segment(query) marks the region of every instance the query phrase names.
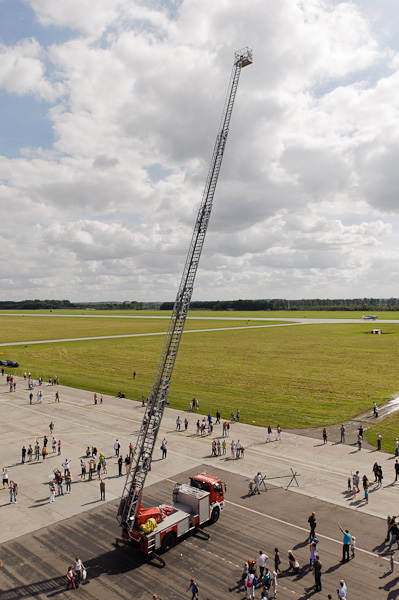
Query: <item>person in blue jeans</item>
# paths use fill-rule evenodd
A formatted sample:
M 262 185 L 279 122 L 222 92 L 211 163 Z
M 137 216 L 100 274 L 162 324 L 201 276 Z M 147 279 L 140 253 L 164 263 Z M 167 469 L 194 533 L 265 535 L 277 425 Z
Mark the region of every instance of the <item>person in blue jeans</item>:
M 188 592 L 191 588 L 192 596 L 192 600 L 197 600 L 199 597 L 199 590 L 198 586 L 194 580 L 192 578 L 189 585 L 189 586 L 187 590 Z
M 343 530 L 342 526 L 338 523 L 338 525 L 340 529 L 343 534 L 343 545 L 342 562 L 346 562 L 349 561 L 349 550 L 351 538 L 351 536 L 348 530 L 349 529 Z

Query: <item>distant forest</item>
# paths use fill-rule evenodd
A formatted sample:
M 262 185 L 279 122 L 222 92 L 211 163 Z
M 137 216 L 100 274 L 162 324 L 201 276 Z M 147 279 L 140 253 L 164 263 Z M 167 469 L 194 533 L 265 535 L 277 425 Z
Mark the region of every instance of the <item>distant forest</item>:
M 307 299 L 297 300 L 275 299 L 262 299 L 256 300 L 244 299 L 228 301 L 193 301 L 190 305 L 190 310 L 203 309 L 217 311 L 264 311 L 287 310 L 300 311 L 304 310 L 353 311 L 369 312 L 386 311 L 399 311 L 399 298 L 384 299 L 364 298 L 357 299 Z M 0 310 L 29 310 L 44 309 L 48 310 L 65 309 L 100 310 L 137 310 L 156 309 L 172 311 L 174 302 L 140 302 L 136 301 L 114 302 L 85 302 L 74 303 L 67 300 L 37 300 L 9 301 L 0 301 Z
M 395 311 L 399 310 L 399 298 L 383 299 L 362 298 L 358 299 L 313 299 L 291 300 L 282 299 L 260 300 L 207 301 L 202 302 L 198 301 L 191 302 L 190 309 L 205 309 L 217 311 L 233 310 L 234 311 L 258 311 L 291 310 L 297 311 L 306 310 L 311 310 L 318 311 L 322 310 L 337 311 L 364 311 L 364 312 L 381 310 L 388 311 Z M 160 305 L 160 310 L 171 310 L 173 307 L 173 302 L 166 302 Z

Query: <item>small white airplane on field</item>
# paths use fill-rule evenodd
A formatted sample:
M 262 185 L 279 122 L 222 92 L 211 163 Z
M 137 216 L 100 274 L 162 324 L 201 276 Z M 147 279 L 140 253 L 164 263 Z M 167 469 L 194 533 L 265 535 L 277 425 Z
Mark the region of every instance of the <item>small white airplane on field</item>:
M 362 318 L 365 321 L 376 321 L 377 319 L 377 315 L 363 315 Z

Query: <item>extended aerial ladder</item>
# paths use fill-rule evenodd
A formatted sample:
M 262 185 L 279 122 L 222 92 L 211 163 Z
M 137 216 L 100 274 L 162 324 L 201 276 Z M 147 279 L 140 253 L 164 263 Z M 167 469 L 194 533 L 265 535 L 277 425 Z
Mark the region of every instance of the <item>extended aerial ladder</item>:
M 193 290 L 194 282 L 209 221 L 215 191 L 223 157 L 235 98 L 240 75 L 242 68 L 253 62 L 253 52 L 250 47 L 246 47 L 236 53 L 227 95 L 220 126 L 215 145 L 205 187 L 183 273 L 153 384 L 149 397 L 126 479 L 117 515 L 118 520 L 123 529 L 130 530 L 134 527 L 136 516 L 141 506 L 141 501 L 145 480 L 151 465 L 151 460 L 169 392 L 172 374 L 188 311 Z

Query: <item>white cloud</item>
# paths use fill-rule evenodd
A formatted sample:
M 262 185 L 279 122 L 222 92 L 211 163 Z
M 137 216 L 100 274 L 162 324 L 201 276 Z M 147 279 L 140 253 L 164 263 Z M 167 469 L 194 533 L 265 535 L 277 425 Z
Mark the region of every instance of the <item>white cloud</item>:
M 48 114 L 56 138 L 52 149 L 24 148 L 20 158 L 0 157 L 0 202 L 15 209 L 4 214 L 2 233 L 12 258 L 0 267 L 0 286 L 16 298 L 33 295 L 94 299 L 114 297 L 150 300 L 174 298 L 209 166 L 235 50 L 249 43 L 254 49 L 254 65 L 243 69 L 208 235 L 196 285 L 195 298 L 345 296 L 378 295 L 393 295 L 393 285 L 387 275 L 399 258 L 394 241 L 399 223 L 397 216 L 399 109 L 398 105 L 399 59 L 391 35 L 378 34 L 372 19 L 372 5 L 368 1 L 364 14 L 361 2 L 336 2 L 332 0 L 254 0 L 245 7 L 237 0 L 185 0 L 173 11 L 154 2 L 141 3 L 130 0 L 91 0 L 83 3 L 72 0 L 27 0 L 43 27 L 70 28 L 70 40 L 42 47 L 37 40 L 23 39 L 15 46 L 1 46 L 0 85 L 7 94 L 32 95 L 53 104 Z M 160 178 L 148 175 L 155 164 Z

